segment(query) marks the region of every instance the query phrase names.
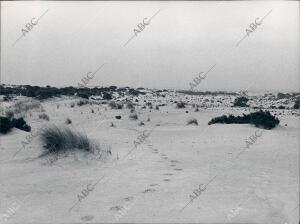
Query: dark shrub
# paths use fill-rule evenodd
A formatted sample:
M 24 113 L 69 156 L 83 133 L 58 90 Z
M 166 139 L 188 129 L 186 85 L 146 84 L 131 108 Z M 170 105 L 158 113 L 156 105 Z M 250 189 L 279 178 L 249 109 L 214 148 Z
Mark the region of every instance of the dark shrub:
M 236 117 L 232 115 L 227 116 L 225 115 L 218 117 L 212 119 L 208 124 L 209 125 L 217 123 L 230 124 L 234 123 L 241 124 L 252 124 L 256 126 L 257 127 L 261 127 L 265 129 L 271 129 L 275 127 L 280 123 L 279 119 L 272 115 L 271 115 L 269 111 L 265 111 L 260 110 L 260 111 L 248 114 L 248 115 L 243 114 L 243 116 L 238 116 Z
M 89 93 L 84 92 L 81 92 L 77 93 L 77 96 L 85 99 L 89 99 L 90 95 Z
M 192 125 L 198 125 L 198 123 L 197 119 L 193 118 L 191 120 L 190 118 L 187 122 L 188 125 L 194 124 Z
M 44 113 L 38 115 L 39 117 L 39 119 L 41 119 L 49 121 L 50 119 L 48 115 Z
M 130 113 L 129 118 L 132 120 L 137 120 L 138 119 L 138 115 L 135 113 L 131 114 Z
M 106 92 L 104 92 L 102 97 L 103 97 L 104 100 L 111 100 L 112 99 L 112 95 Z
M 9 110 L 5 112 L 5 116 L 10 119 L 12 119 L 14 116 L 14 112 L 11 110 Z
M 27 122 L 22 118 L 17 118 L 19 119 L 13 119 L 12 122 L 15 128 L 17 128 L 24 131 L 29 132 L 31 131 L 31 127 L 25 123 Z
M 239 97 L 237 98 L 236 98 L 233 104 L 233 107 L 248 107 L 247 103 L 248 101 L 249 100 L 245 97 Z
M 13 128 L 13 126 L 10 119 L 5 117 L 0 117 L 0 133 L 3 133 L 4 134 L 10 131 L 11 128 Z
M 126 108 L 129 109 L 134 109 L 134 106 L 132 102 L 128 102 L 126 105 Z
M 31 127 L 28 125 L 26 123 L 23 118 L 15 119 L 13 118 L 12 120 L 8 118 L 4 117 L 0 117 L 0 133 L 7 133 L 14 127 L 24 131 L 29 132 L 31 131 Z
M 71 124 L 72 122 L 72 120 L 68 118 L 67 118 L 65 122 L 65 124 Z
M 111 101 L 110 100 L 109 105 L 111 108 L 112 109 L 122 109 L 123 108 L 123 104 L 118 102 L 117 104 L 115 101 Z
M 281 106 L 278 107 L 278 109 L 287 109 L 285 107 L 281 105 Z
M 185 103 L 180 101 L 181 102 L 177 102 L 176 105 L 177 108 L 185 108 Z
M 121 117 L 122 116 L 118 115 L 114 117 L 117 119 L 121 119 Z
M 88 100 L 79 100 L 79 102 L 77 102 L 77 106 L 82 106 L 88 104 Z
M 300 98 L 296 98 L 298 99 L 296 100 L 294 105 L 293 108 L 295 109 L 299 109 L 300 107 L 299 106 L 300 102 Z

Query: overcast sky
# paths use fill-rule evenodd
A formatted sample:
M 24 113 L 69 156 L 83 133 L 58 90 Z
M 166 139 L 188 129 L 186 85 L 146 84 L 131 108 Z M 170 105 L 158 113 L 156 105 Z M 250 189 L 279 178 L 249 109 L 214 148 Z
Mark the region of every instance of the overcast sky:
M 212 69 L 195 89 L 200 90 L 234 90 L 271 91 L 299 91 L 299 1 L 290 1 L 234 2 L 230 1 L 220 2 L 110 2 L 98 2 L 70 1 L 64 2 L 40 1 L 30 2 L 1 2 L 1 83 L 61 86 L 75 86 L 89 72 L 95 72 L 103 63 L 104 65 L 89 82 L 88 86 L 105 86 L 110 85 L 140 87 L 190 89 L 189 83 L 201 72 L 205 73 L 214 65 Z M 259 26 L 236 46 L 239 41 L 246 35 L 246 30 L 255 20 L 259 23 L 265 15 L 267 15 Z M 33 21 L 43 15 L 32 29 L 22 37 L 22 30 L 28 22 Z M 145 28 L 134 36 L 134 30 L 144 20 L 146 22 L 157 13 Z M 133 35 L 134 37 L 125 47 L 124 45 Z

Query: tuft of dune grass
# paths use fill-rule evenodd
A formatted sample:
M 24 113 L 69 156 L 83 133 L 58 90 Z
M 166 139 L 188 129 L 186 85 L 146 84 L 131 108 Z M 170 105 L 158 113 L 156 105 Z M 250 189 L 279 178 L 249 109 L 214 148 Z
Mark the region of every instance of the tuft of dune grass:
M 100 151 L 100 149 L 99 145 L 91 140 L 84 134 L 74 131 L 67 127 L 58 127 L 54 125 L 53 126 L 47 127 L 42 130 L 40 136 L 40 138 L 43 144 L 45 150 L 45 154 L 59 153 L 62 152 L 70 151 L 74 151 L 75 149 L 87 152 L 91 152 Z

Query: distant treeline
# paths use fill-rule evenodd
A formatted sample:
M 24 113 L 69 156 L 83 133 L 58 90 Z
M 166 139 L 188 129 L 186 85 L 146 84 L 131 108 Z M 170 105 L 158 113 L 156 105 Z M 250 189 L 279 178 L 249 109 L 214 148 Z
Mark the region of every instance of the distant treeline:
M 140 92 L 139 90 L 128 87 L 120 88 L 116 86 L 104 87 L 84 88 L 66 87 L 60 88 L 48 86 L 44 87 L 36 86 L 24 85 L 9 87 L 11 86 L 0 85 L 0 95 L 5 95 L 7 98 L 11 95 L 19 95 L 41 99 L 47 99 L 52 97 L 56 97 L 64 95 L 67 96 L 73 96 L 75 95 L 87 99 L 91 96 L 100 96 L 104 99 L 108 100 L 112 99 L 112 93 L 115 92 L 120 92 L 120 93 L 138 96 L 140 94 L 145 94 L 144 92 Z
M 215 95 L 213 96 L 220 95 L 231 95 L 236 96 L 240 94 L 233 92 L 217 91 L 212 92 L 210 91 L 201 92 L 201 91 L 184 90 L 179 90 L 176 92 L 185 94 L 190 95 Z

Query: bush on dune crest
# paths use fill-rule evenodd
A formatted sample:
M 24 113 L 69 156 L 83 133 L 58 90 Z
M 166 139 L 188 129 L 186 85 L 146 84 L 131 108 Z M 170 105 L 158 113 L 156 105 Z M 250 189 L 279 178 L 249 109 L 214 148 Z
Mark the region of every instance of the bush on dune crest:
M 31 131 L 31 127 L 25 123 L 27 122 L 22 118 L 14 119 L 16 118 L 9 119 L 11 118 L 4 117 L 0 117 L 0 133 L 6 134 L 7 133 L 14 127 L 24 131 L 29 132 Z
M 41 133 L 40 137 L 45 149 L 46 153 L 46 154 L 64 152 L 76 149 L 87 152 L 91 152 L 100 151 L 100 148 L 98 144 L 90 140 L 86 135 L 76 132 L 72 130 L 67 127 L 64 127 L 60 128 L 56 126 L 52 126 L 45 128 Z
M 257 127 L 261 127 L 265 129 L 271 129 L 277 127 L 275 126 L 279 124 L 279 119 L 272 115 L 271 115 L 269 111 L 264 111 L 260 110 L 260 111 L 248 114 L 248 115 L 243 114 L 243 116 L 238 116 L 236 117 L 232 115 L 227 116 L 225 115 L 218 117 L 212 119 L 208 124 L 209 125 L 217 123 L 230 124 L 234 123 L 241 124 L 252 124 L 256 126 Z

